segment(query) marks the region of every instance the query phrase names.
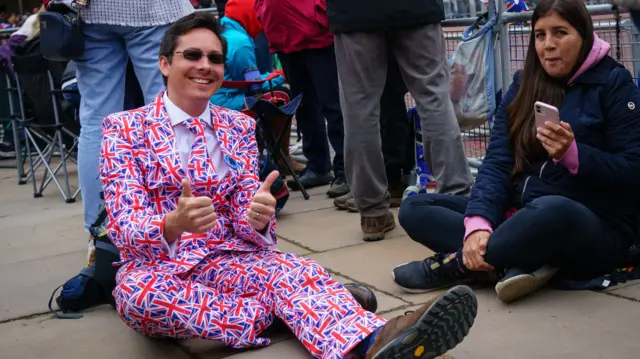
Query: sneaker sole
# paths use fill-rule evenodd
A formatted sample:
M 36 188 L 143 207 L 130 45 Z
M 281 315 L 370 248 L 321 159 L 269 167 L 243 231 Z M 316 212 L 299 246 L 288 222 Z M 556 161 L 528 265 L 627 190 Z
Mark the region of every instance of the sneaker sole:
M 547 268 L 542 268 L 532 274 L 525 274 L 513 277 L 496 284 L 495 289 L 498 299 L 506 303 L 509 303 L 527 295 L 537 291 L 546 285 L 550 281 L 557 271 L 557 269 Z
M 456 346 L 465 338 L 473 324 L 477 313 L 477 298 L 468 286 L 456 286 L 437 299 L 414 325 L 403 332 L 394 340 L 381 349 L 372 359 L 404 359 L 409 358 L 432 359 L 442 355 Z
M 396 282 L 395 277 L 394 270 L 392 270 L 391 275 L 392 280 L 395 285 L 399 288 L 409 293 L 414 294 L 420 294 L 427 293 L 440 290 L 442 289 L 454 287 L 458 285 L 463 285 L 472 283 L 474 279 L 463 280 L 447 285 L 429 289 L 415 289 L 407 288 L 402 286 Z M 406 263 L 394 267 L 394 269 L 401 266 L 408 264 Z

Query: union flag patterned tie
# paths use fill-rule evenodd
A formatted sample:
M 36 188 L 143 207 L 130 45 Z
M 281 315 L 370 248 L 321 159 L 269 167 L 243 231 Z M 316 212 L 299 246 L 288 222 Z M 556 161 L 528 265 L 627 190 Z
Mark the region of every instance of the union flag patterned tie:
M 188 171 L 191 183 L 194 184 L 201 184 L 206 183 L 208 179 L 207 176 L 208 173 L 207 166 L 214 166 L 208 154 L 204 131 L 206 124 L 198 118 L 189 118 L 182 123 L 196 135 L 194 142 L 193 142 L 188 162 Z

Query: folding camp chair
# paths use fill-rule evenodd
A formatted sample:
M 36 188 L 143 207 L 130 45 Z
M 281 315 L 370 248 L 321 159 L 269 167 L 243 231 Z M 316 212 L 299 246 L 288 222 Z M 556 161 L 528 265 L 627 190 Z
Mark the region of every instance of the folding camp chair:
M 16 163 L 15 167 L 18 173 L 18 184 L 21 185 L 26 183 L 25 176 L 24 163 L 26 150 L 21 146 L 20 139 L 20 126 L 17 117 L 19 114 L 16 109 L 17 105 L 13 100 L 16 96 L 11 92 L 15 90 L 15 83 L 14 76 L 0 66 L 0 76 L 4 77 L 5 83 L 2 90 L 6 91 L 6 97 L 7 101 L 6 105 L 8 112 L 6 116 L 10 121 L 9 127 L 11 128 L 16 157 Z M 5 126 L 5 131 L 8 129 Z
M 246 110 L 242 111 L 255 118 L 257 124 L 256 139 L 258 143 L 275 162 L 281 158 L 307 201 L 310 197 L 281 147 L 282 141 L 287 128 L 291 126 L 292 119 L 301 103 L 302 97 L 302 93 L 288 103 L 284 103 L 274 94 L 274 88 L 271 84 L 271 80 L 280 74 L 274 73 L 264 79 L 252 81 L 223 81 L 222 88 L 228 88 L 243 89 L 247 91 L 247 96 L 245 99 Z M 260 96 L 256 97 L 249 95 L 249 87 L 256 85 L 261 85 L 266 82 L 270 83 L 270 91 Z M 277 118 L 285 118 L 285 125 L 280 132 L 275 137 L 272 131 L 270 125 Z
M 39 198 L 48 185 L 53 181 L 67 203 L 74 203 L 80 191 L 80 187 L 72 194 L 70 186 L 67 165 L 67 160 L 77 163 L 75 152 L 78 142 L 79 124 L 70 120 L 68 115 L 61 110 L 61 95 L 64 91 L 56 88 L 52 71 L 58 72 L 64 68 L 64 63 L 51 62 L 39 54 L 14 56 L 13 61 L 15 87 L 8 89 L 15 99 L 10 99 L 11 104 L 17 103 L 19 110 L 15 118 L 24 131 L 27 161 L 29 161 L 29 169 L 24 175 L 32 181 L 35 198 Z M 45 169 L 42 179 L 38 187 L 36 172 L 43 165 Z M 52 158 L 59 155 L 61 161 L 52 169 Z M 61 169 L 63 178 L 62 183 L 58 180 L 57 176 Z

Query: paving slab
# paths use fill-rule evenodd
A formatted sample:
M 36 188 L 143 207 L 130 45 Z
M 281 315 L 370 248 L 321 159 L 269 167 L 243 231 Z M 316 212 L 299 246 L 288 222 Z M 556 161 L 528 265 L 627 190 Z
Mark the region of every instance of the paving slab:
M 166 341 L 148 339 L 128 328 L 110 307 L 103 306 L 87 312 L 83 318 L 75 320 L 66 320 L 54 319 L 48 316 L 25 320 L 14 321 L 0 325 L 0 347 L 2 351 L 1 358 L 6 359 L 116 359 L 189 359 L 176 345 Z
M 302 247 L 293 243 L 287 241 L 287 240 L 280 238 L 278 238 L 278 242 L 276 246 L 276 247 L 284 252 L 291 253 L 293 253 L 301 255 L 306 255 L 313 252 L 308 249 Z
M 640 284 L 638 281 L 634 281 L 620 288 L 609 291 L 608 293 L 610 293 L 632 299 L 640 302 Z
M 307 193 L 312 197 L 322 195 L 326 195 L 327 190 L 329 189 L 329 185 L 325 185 L 327 186 L 322 186 L 316 187 L 309 189 L 307 189 Z M 301 191 L 296 191 L 290 190 L 290 199 L 292 199 L 299 198 L 304 199 Z M 290 176 L 289 176 L 287 180 L 294 178 Z
M 0 227 L 2 231 L 0 238 L 0 264 L 10 264 L 77 251 L 87 247 L 88 234 L 83 231 L 82 226 L 83 221 L 82 208 L 79 204 L 63 206 L 59 208 L 54 207 L 43 208 L 39 211 L 26 211 L 24 206 L 14 206 L 15 214 L 0 218 Z
M 429 249 L 409 239 L 407 235 L 372 243 L 365 243 L 346 248 L 308 255 L 324 266 L 338 273 L 343 274 L 360 282 L 369 284 L 377 289 L 403 299 L 410 303 L 423 303 L 438 293 L 416 294 L 406 293 L 395 285 L 391 279 L 390 273 L 395 266 L 414 260 L 420 260 L 432 254 Z
M 585 359 L 610 358 L 623 359 L 637 359 L 640 352 L 640 343 L 637 339 L 637 326 L 640 321 L 640 303 L 613 297 L 605 294 L 586 291 L 573 292 L 546 290 L 509 305 L 500 303 L 491 289 L 477 291 L 479 302 L 478 317 L 468 337 L 449 353 L 456 359 L 554 359 L 558 358 Z
M 363 244 L 360 223 L 360 216 L 356 213 L 349 213 L 345 211 L 339 211 L 333 208 L 325 209 L 285 216 L 278 220 L 278 232 L 281 236 L 298 243 L 317 252 L 325 251 L 353 245 Z M 387 234 L 387 238 L 392 238 L 401 236 L 405 234 L 403 229 L 398 226 L 392 231 Z M 397 210 L 392 210 L 397 219 Z
M 309 200 L 305 200 L 303 197 L 291 198 L 288 200 L 285 206 L 278 215 L 278 220 L 285 216 L 301 213 L 313 211 L 321 209 L 325 209 L 334 208 L 333 203 L 334 199 L 329 198 L 323 194 L 313 195 Z
M 288 340 L 273 344 L 268 347 L 258 349 L 237 354 L 227 357 L 231 359 L 258 359 L 256 358 L 265 359 L 311 359 L 312 357 L 300 342 L 297 339 L 293 338 Z M 206 357 L 203 359 L 210 359 Z
M 245 355 L 262 355 L 262 350 L 272 351 L 267 349 L 282 342 L 292 340 L 297 341 L 291 331 L 280 323 L 280 324 L 266 330 L 261 336 L 270 339 L 271 343 L 268 347 L 256 349 L 235 349 L 226 347 L 219 342 L 201 339 L 194 339 L 182 341 L 180 344 L 188 353 L 200 359 L 215 359 L 224 358 L 232 356 L 235 358 L 237 354 L 247 353 Z M 305 348 L 301 346 L 303 350 Z
M 47 304 L 51 294 L 56 287 L 63 284 L 70 278 L 78 273 L 86 261 L 86 246 L 84 250 L 14 263 L 0 263 L 0 321 L 47 311 Z

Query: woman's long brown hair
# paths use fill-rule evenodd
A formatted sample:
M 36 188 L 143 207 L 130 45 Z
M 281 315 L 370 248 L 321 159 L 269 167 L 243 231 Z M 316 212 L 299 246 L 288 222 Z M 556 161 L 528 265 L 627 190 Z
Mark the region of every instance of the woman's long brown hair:
M 542 0 L 535 8 L 532 19 L 530 40 L 518 91 L 514 99 L 507 108 L 510 140 L 515 158 L 515 164 L 512 174 L 515 175 L 531 167 L 530 159 L 543 148 L 536 138 L 534 124 L 534 103 L 540 101 L 558 107 L 564 99 L 565 87 L 569 78 L 579 69 L 591 50 L 594 39 L 592 20 L 582 0 Z M 548 75 L 542 66 L 535 47 L 535 25 L 538 20 L 554 12 L 564 19 L 576 29 L 583 41 L 582 49 L 575 67 L 567 78 L 557 79 Z

